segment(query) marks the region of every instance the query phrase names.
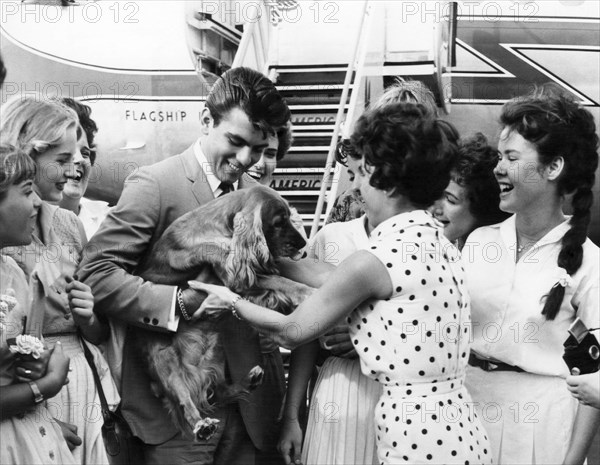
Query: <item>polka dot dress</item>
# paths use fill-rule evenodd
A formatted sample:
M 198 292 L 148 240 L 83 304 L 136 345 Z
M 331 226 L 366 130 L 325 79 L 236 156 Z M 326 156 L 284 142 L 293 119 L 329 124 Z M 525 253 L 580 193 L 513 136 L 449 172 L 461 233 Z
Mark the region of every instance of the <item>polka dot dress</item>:
M 383 384 L 383 393 L 375 412 L 378 458 L 381 464 L 414 463 L 476 464 L 491 463 L 490 447 L 485 432 L 476 415 L 468 393 L 463 385 L 469 350 L 469 301 L 464 284 L 464 272 L 458 260 L 458 251 L 445 238 L 442 231 L 427 212 L 418 210 L 393 217 L 380 224 L 372 233 L 368 250 L 383 263 L 388 271 L 393 287 L 393 295 L 385 301 L 374 300 L 363 303 L 348 319 L 352 341 L 360 357 L 362 373 Z

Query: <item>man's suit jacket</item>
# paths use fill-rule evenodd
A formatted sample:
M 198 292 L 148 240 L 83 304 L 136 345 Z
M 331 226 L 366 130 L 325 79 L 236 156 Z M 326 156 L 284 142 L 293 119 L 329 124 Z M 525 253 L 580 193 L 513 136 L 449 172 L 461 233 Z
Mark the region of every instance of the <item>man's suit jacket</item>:
M 137 275 L 144 267 L 150 250 L 165 230 L 175 219 L 213 199 L 214 195 L 196 158 L 192 146 L 183 153 L 142 169 L 127 178 L 121 198 L 86 248 L 78 273 L 80 278 L 92 288 L 96 311 L 114 319 L 155 331 L 167 331 L 167 322 L 173 302 L 173 286 L 161 285 L 144 281 Z M 134 331 L 129 330 L 125 339 L 121 387 L 122 401 L 121 408 L 135 435 L 148 444 L 161 444 L 174 436 L 177 432 L 161 402 L 150 391 L 150 379 L 143 369 L 143 361 L 133 346 Z M 234 318 L 228 318 L 223 328 L 223 343 L 230 376 L 234 382 L 244 377 L 253 366 L 260 364 L 261 358 L 256 332 L 247 325 Z M 247 401 L 240 402 L 240 410 L 250 437 L 257 448 L 262 449 L 265 429 L 271 420 L 261 415 L 260 408 L 264 401 L 264 390 L 260 386 Z M 251 187 L 257 183 L 244 173 L 237 188 Z

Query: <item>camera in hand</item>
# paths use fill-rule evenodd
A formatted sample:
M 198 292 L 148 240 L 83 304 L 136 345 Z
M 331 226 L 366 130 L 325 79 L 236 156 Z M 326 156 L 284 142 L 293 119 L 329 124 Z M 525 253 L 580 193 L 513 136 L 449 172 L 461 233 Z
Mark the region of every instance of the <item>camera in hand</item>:
M 596 338 L 581 320 L 577 318 L 570 327 L 568 331 L 570 335 L 564 343 L 564 351 L 563 358 L 569 369 L 578 368 L 581 375 L 596 372 L 600 369 L 600 344 Z

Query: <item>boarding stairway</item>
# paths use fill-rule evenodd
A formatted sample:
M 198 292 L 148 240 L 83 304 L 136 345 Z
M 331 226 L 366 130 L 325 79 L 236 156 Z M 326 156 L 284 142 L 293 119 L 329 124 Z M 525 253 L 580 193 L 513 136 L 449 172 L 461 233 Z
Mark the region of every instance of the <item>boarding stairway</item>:
M 294 139 L 293 144 L 285 158 L 279 162 L 271 187 L 279 191 L 300 214 L 308 231 L 313 220 L 323 178 L 330 143 L 334 133 L 336 113 L 340 104 L 345 73 L 347 65 L 327 65 L 304 66 L 282 66 L 270 68 L 270 76 L 276 76 L 276 86 L 287 102 L 292 113 L 293 135 Z M 324 204 L 321 211 L 320 226 L 324 223 L 326 206 Z M 350 96 L 347 97 L 345 106 L 349 105 Z M 330 169 L 331 179 L 334 174 L 334 169 Z M 330 182 L 326 192 L 330 191 Z
M 335 198 L 349 185 L 344 169 L 335 163 L 335 146 L 339 137 L 349 137 L 354 123 L 371 101 L 377 98 L 396 76 L 422 80 L 438 97 L 440 106 L 444 107 L 449 101 L 449 81 L 443 81 L 449 56 L 448 42 L 454 26 L 453 21 L 431 19 L 426 22 L 417 16 L 407 18 L 400 2 L 367 0 L 345 3 L 343 9 L 328 10 L 329 21 L 316 21 L 314 9 L 325 8 L 327 4 L 308 5 L 294 0 L 272 0 L 263 2 L 261 15 L 243 24 L 226 24 L 227 17 L 219 18 L 217 13 L 202 12 L 192 3 L 188 21 L 193 37 L 187 41 L 200 78 L 210 85 L 229 67 L 249 66 L 269 76 L 289 105 L 292 115 L 294 142 L 286 157 L 279 162 L 271 186 L 282 194 L 301 215 L 308 235 L 312 237 L 324 223 Z M 230 54 L 236 50 L 233 62 Z M 231 8 L 236 2 L 228 0 Z

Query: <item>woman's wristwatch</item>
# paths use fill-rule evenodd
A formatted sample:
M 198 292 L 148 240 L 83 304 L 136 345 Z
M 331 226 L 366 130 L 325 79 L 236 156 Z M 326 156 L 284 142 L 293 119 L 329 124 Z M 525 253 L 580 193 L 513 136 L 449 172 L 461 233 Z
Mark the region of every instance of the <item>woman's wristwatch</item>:
M 37 405 L 38 404 L 44 401 L 45 399 L 38 386 L 34 381 L 29 381 L 28 383 L 33 393 L 34 397 L 34 401 Z

